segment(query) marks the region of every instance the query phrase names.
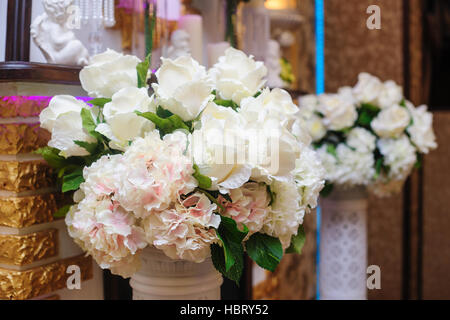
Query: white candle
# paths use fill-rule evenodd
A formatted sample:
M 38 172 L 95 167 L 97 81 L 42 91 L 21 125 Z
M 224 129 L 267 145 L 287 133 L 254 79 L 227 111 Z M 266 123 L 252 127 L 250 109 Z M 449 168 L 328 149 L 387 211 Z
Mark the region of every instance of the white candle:
M 212 43 L 208 44 L 207 48 L 208 50 L 208 66 L 211 67 L 217 62 L 220 56 L 224 55 L 225 51 L 231 46 L 228 42 L 219 42 L 217 43 Z
M 201 64 L 203 63 L 203 38 L 202 21 L 202 17 L 199 15 L 185 15 L 180 18 L 179 23 L 179 29 L 185 30 L 189 34 L 190 38 L 190 45 L 191 53 L 192 57 L 196 60 Z

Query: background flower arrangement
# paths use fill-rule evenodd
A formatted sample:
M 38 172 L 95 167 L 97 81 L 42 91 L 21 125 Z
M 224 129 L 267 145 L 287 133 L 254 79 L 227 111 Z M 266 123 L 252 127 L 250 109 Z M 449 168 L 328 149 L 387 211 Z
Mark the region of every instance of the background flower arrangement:
M 242 275 L 244 249 L 259 266 L 274 271 L 284 253 L 300 253 L 305 240 L 302 225 L 304 214 L 317 205 L 317 196 L 325 184 L 323 167 L 311 146 L 311 138 L 296 115 L 298 110 L 288 93 L 282 90 L 264 88 L 266 69 L 262 62 L 257 62 L 240 51 L 230 48 L 212 69 L 207 70 L 190 57 L 184 56 L 175 60 L 165 59 L 156 74 L 157 82 L 152 84 L 153 95 L 148 95 L 150 55 L 145 61 L 109 50 L 96 56 L 80 73 L 81 84 L 92 98 L 87 104 L 69 96 L 55 96 L 40 116 L 41 125 L 53 134 L 48 146 L 37 151 L 57 170 L 63 192 L 74 192 L 74 205 L 64 207 L 57 214 L 65 217 L 69 233 L 79 245 L 103 267 L 127 278 L 140 268 L 139 252 L 147 246 L 155 246 L 171 258 L 200 262 L 211 255 L 215 268 L 227 277 L 237 282 Z M 278 162 L 276 166 L 268 160 L 275 155 Z
M 437 147 L 432 126 L 432 115 L 424 104 L 417 108 L 403 97 L 402 88 L 392 81 L 381 82 L 378 78 L 366 73 L 361 73 L 355 87 L 344 87 L 334 94 L 310 95 L 299 98 L 300 110 L 298 116 L 313 138 L 313 143 L 326 169 L 327 184 L 323 191 L 324 195 L 328 194 L 335 184 L 342 187 L 369 186 L 377 195 L 384 196 L 400 191 L 404 182 L 414 167 L 420 166 L 421 155 Z

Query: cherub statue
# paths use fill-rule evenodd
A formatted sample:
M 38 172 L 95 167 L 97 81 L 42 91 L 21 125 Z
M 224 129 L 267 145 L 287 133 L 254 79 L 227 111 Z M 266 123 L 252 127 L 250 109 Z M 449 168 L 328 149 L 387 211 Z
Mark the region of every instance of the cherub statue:
M 69 17 L 67 10 L 72 4 L 74 0 L 42 0 L 43 5 L 45 12 L 36 18 L 31 25 L 31 35 L 35 43 L 39 48 L 45 57 L 48 63 L 70 65 L 77 65 L 82 66 L 88 64 L 89 60 L 89 52 L 79 39 L 77 39 L 73 31 L 68 28 L 67 24 Z
M 189 43 L 190 37 L 188 33 L 185 31 L 180 29 L 174 31 L 171 36 L 171 45 L 168 49 L 167 54 L 169 59 L 175 59 L 181 56 L 190 54 L 190 48 Z

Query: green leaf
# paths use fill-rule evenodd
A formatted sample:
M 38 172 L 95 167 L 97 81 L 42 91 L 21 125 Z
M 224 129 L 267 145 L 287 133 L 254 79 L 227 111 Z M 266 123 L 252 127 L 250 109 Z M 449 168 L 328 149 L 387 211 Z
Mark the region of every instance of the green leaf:
M 242 231 L 238 229 L 236 222 L 232 219 L 227 217 L 221 216 L 221 222 L 217 230 L 217 234 L 222 243 L 222 247 L 213 244 L 211 247 L 213 262 L 217 270 L 221 272 L 225 276 L 238 283 L 242 273 L 244 248 L 243 250 L 242 242 L 248 233 L 248 229 L 244 224 L 244 230 Z
M 286 251 L 286 253 L 294 253 L 301 254 L 303 248 L 306 240 L 306 236 L 303 225 L 299 225 L 298 231 L 296 235 L 292 236 L 291 240 L 291 244 L 289 248 Z
M 337 160 L 338 158 L 336 150 L 336 147 L 334 145 L 330 144 L 328 144 L 326 150 L 329 154 L 333 155 Z
M 193 176 L 198 182 L 199 187 L 203 189 L 207 189 L 211 188 L 212 184 L 212 180 L 208 177 L 204 175 L 201 174 L 199 168 L 195 163 L 193 166 L 194 172 Z
M 416 169 L 420 169 L 422 166 L 423 158 L 422 160 L 422 155 L 418 153 L 417 155 L 417 159 L 415 164 L 414 167 Z
M 164 119 L 168 118 L 173 115 L 175 115 L 170 111 L 165 109 L 160 106 L 158 106 L 156 111 L 156 115 Z
M 95 131 L 97 125 L 96 124 L 89 109 L 83 108 L 81 111 L 82 122 L 83 126 L 87 133 L 98 140 L 101 140 L 102 138 L 101 134 Z
M 55 212 L 53 216 L 56 218 L 64 218 L 67 214 L 71 207 L 71 205 L 66 205 L 64 206 Z
M 80 186 L 84 181 L 83 174 L 83 170 L 82 168 L 78 168 L 78 169 L 69 174 L 68 174 L 63 177 L 62 192 L 65 193 L 65 192 L 78 190 Z
M 358 118 L 356 122 L 357 125 L 371 130 L 370 125 L 372 121 L 378 114 L 381 110 L 376 106 L 371 104 L 365 103 L 361 105 L 361 106 L 358 110 Z
M 283 255 L 283 249 L 280 240 L 265 234 L 259 233 L 254 233 L 249 239 L 246 243 L 246 248 L 247 252 L 251 259 L 257 263 L 261 267 L 268 270 L 273 272 L 276 268 L 280 262 Z
M 214 101 L 216 104 L 221 106 L 228 107 L 232 108 L 236 112 L 239 107 L 234 101 L 230 100 L 225 100 L 216 98 Z
M 74 143 L 79 146 L 83 148 L 92 155 L 93 154 L 94 154 L 97 149 L 98 145 L 98 143 L 94 142 L 95 143 L 90 143 L 83 141 L 75 140 Z
M 325 197 L 329 196 L 333 190 L 334 189 L 334 185 L 333 184 L 326 181 L 324 188 L 321 190 L 320 195 L 320 196 Z
M 112 101 L 112 99 L 108 98 L 96 98 L 89 101 L 87 102 L 90 104 L 100 107 L 104 107 L 104 105 Z
M 236 257 L 235 263 L 227 272 L 225 265 L 225 257 L 224 248 L 217 244 L 212 244 L 210 248 L 211 252 L 212 261 L 215 268 L 225 277 L 235 282 L 238 286 L 241 278 L 244 266 L 243 249 L 241 254 Z
M 56 169 L 60 169 L 66 166 L 68 162 L 64 157 L 60 156 L 59 155 L 60 150 L 46 146 L 35 151 L 36 154 L 40 154 L 47 162 L 50 166 Z
M 378 158 L 376 161 L 375 167 L 376 171 L 374 179 L 375 178 L 376 180 L 379 176 L 381 172 L 383 165 L 383 160 L 382 158 Z
M 163 118 L 154 113 L 150 112 L 142 113 L 136 110 L 136 114 L 149 120 L 153 122 L 162 135 L 170 134 L 176 130 L 181 129 L 188 131 L 190 131 L 189 128 L 178 115 L 173 115 L 167 118 Z
M 138 86 L 138 88 L 142 88 L 147 86 L 147 80 L 148 72 L 150 67 L 151 59 L 151 53 L 149 53 L 143 62 L 139 63 L 136 68 L 137 72 Z

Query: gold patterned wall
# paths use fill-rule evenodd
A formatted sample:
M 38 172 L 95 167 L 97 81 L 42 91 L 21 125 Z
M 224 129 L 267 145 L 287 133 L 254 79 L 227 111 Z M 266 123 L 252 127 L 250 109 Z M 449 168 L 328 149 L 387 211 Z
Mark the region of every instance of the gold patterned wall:
M 85 257 L 80 250 L 68 236 L 63 220 L 54 220 L 53 214 L 64 203 L 64 197 L 56 191 L 56 182 L 52 171 L 45 161 L 33 152 L 38 148 L 46 145 L 50 137 L 48 132 L 39 127 L 39 112 L 48 105 L 50 97 L 27 96 L 13 95 L 17 92 L 11 91 L 8 96 L 0 96 L 0 299 L 26 299 L 43 298 L 59 299 L 61 294 L 68 298 L 71 294 L 63 293 L 55 294 L 54 291 L 65 289 L 68 276 L 66 272 L 68 265 L 79 265 L 82 280 L 93 279 L 94 270 L 91 258 Z M 97 296 L 101 298 L 102 287 L 95 290 Z

